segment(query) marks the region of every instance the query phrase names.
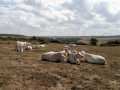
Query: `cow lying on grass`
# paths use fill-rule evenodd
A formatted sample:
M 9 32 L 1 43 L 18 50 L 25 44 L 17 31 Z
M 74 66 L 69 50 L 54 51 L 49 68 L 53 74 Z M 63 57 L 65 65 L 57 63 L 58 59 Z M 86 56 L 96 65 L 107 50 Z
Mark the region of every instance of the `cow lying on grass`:
M 79 63 L 79 59 L 83 57 L 81 53 L 80 52 L 78 53 L 70 53 L 72 52 L 67 49 L 63 50 L 65 51 L 56 52 L 52 52 L 54 51 L 47 52 L 42 55 L 42 59 L 47 61 L 58 62 L 66 62 L 75 63 L 73 64 Z
M 76 47 L 78 45 L 74 44 L 68 44 L 68 46 L 72 47 Z
M 51 52 L 44 53 L 42 56 L 42 59 L 47 61 L 58 62 L 67 62 L 66 58 L 64 54 L 59 52 L 55 52 L 51 51 Z
M 106 62 L 105 58 L 99 55 L 90 54 L 85 52 L 86 51 L 81 51 L 82 55 L 83 53 L 83 58 L 79 60 L 82 61 L 87 61 L 89 63 L 97 64 L 101 64 L 105 65 L 106 63 Z
M 32 46 L 26 46 L 25 50 L 32 50 Z
M 46 46 L 44 45 L 31 45 L 32 47 L 32 49 L 36 49 L 43 48 Z
M 23 48 L 20 47 L 16 50 L 19 52 L 23 52 Z
M 79 63 L 81 58 L 83 58 L 83 55 L 79 52 L 75 53 L 70 53 L 69 56 L 69 62 L 75 64 Z

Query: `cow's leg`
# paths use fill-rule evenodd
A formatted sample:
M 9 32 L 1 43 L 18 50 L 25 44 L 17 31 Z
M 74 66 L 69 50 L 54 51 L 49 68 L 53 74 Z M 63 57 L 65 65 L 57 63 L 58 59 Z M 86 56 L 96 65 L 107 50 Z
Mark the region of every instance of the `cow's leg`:
M 62 54 L 60 55 L 61 59 L 60 57 L 60 62 L 67 62 L 66 57 Z
M 17 50 L 17 44 L 15 47 L 15 50 Z
M 26 46 L 25 44 L 23 47 L 23 50 L 25 50 Z

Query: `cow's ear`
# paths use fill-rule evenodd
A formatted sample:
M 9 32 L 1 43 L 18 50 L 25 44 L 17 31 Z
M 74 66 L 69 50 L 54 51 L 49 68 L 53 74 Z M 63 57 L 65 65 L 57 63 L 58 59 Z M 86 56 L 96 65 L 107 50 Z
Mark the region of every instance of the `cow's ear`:
M 81 54 L 83 54 L 83 56 L 86 52 L 82 50 L 81 49 Z
M 65 48 L 65 52 L 69 54 L 72 52 L 68 49 L 66 48 Z
M 74 50 L 71 52 L 76 53 L 77 53 L 77 50 Z

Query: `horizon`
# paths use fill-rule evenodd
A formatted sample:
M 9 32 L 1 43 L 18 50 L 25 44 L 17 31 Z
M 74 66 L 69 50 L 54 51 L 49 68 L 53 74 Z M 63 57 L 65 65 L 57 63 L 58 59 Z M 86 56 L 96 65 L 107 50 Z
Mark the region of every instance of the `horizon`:
M 52 0 L 1 0 L 0 5 L 0 33 L 11 34 L 9 33 L 15 34 L 19 34 L 29 36 L 111 36 L 120 35 L 120 1 L 118 0 L 97 0 L 99 1 L 93 0 L 58 0 L 60 1 Z
M 36 37 L 115 37 L 120 36 L 120 35 L 110 35 L 106 36 L 35 36 Z M 10 36 L 8 35 L 12 36 L 16 35 L 17 36 L 21 36 L 30 37 L 34 37 L 34 36 L 30 36 L 19 34 L 5 34 L 1 33 L 3 34 L 0 33 L 1 37 L 2 35 L 5 36 L 5 35 L 8 36 L 6 35 Z

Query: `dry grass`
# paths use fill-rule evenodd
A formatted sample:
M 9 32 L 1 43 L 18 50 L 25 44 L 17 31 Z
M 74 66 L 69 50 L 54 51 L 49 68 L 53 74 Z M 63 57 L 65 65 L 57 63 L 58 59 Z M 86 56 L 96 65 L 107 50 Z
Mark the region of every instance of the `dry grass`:
M 108 64 L 104 65 L 99 65 L 86 63 L 82 62 L 78 65 L 67 63 L 60 63 L 43 61 L 41 60 L 41 56 L 44 52 L 51 51 L 58 51 L 63 50 L 63 48 L 64 44 L 47 44 L 47 47 L 43 49 L 39 50 L 26 51 L 22 53 L 20 52 L 14 51 L 14 42 L 9 42 L 5 41 L 7 42 L 2 42 L 0 45 L 1 49 L 0 50 L 0 64 L 1 62 L 0 69 L 0 89 L 5 90 L 72 90 L 104 90 L 108 89 L 113 90 L 120 90 L 120 47 L 109 47 L 89 46 L 84 46 L 72 47 L 71 50 L 75 49 L 79 51 L 81 50 L 85 50 L 87 52 L 101 55 L 106 58 Z

